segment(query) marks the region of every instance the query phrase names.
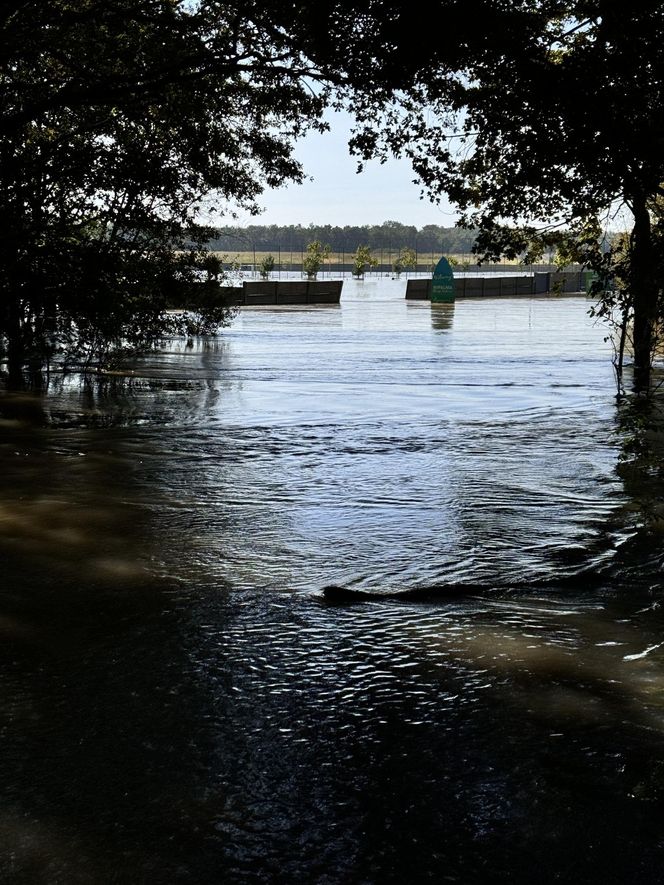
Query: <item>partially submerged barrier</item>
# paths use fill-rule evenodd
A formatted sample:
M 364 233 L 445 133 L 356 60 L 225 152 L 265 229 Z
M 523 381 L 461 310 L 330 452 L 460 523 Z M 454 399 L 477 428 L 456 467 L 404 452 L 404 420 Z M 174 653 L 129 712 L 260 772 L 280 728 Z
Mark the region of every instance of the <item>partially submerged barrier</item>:
M 462 274 L 454 275 L 455 298 L 492 297 L 513 297 L 544 294 L 585 294 L 586 288 L 584 272 L 544 272 L 527 275 L 472 277 Z M 405 297 L 410 300 L 431 300 L 432 279 L 408 279 Z
M 241 287 L 235 287 L 221 290 L 233 304 L 248 306 L 273 305 L 296 305 L 339 304 L 343 285 L 343 280 L 325 280 L 323 281 L 245 281 Z

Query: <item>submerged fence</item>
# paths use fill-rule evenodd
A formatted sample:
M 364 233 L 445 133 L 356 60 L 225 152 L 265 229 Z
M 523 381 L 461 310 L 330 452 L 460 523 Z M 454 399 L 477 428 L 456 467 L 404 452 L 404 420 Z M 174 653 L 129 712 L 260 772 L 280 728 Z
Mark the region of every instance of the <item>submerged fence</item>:
M 450 258 L 455 273 L 507 274 L 511 272 L 530 273 L 556 270 L 555 265 L 545 262 L 525 265 L 506 260 L 478 265 L 474 255 L 433 252 L 420 252 L 415 254 L 415 264 L 402 267 L 401 275 L 405 277 L 432 274 L 442 253 Z M 249 250 L 235 255 L 231 253 L 216 253 L 222 260 L 225 271 L 239 271 L 256 276 L 260 274 L 263 260 L 269 256 L 273 261 L 270 278 L 290 278 L 294 275 L 304 274 L 304 262 L 307 250 L 281 249 L 268 252 Z M 333 253 L 323 261 L 318 277 L 328 277 L 351 276 L 355 267 L 350 251 Z M 394 262 L 400 251 L 387 249 L 372 250 L 372 254 L 378 263 L 367 269 L 367 276 L 395 276 Z M 569 269 L 578 269 L 578 266 L 572 265 Z
M 339 304 L 343 284 L 343 280 L 303 281 L 277 281 L 245 281 L 242 286 L 224 288 L 220 290 L 229 303 L 237 305 L 287 305 L 310 304 Z
M 455 276 L 455 297 L 511 297 L 544 294 L 573 294 L 586 292 L 586 274 L 580 270 L 571 272 L 537 272 L 532 275 L 508 276 L 493 275 L 484 277 L 472 277 L 461 274 Z M 412 300 L 429 300 L 431 296 L 431 279 L 408 279 L 406 290 L 406 298 Z
M 245 280 L 240 286 L 221 286 L 217 284 L 195 284 L 172 298 L 171 308 L 197 310 L 204 306 L 237 305 L 249 306 L 276 305 L 338 304 L 341 298 L 343 279 L 293 280 Z M 455 298 L 492 297 L 512 297 L 551 294 L 577 294 L 587 292 L 590 274 L 579 271 L 567 272 L 540 272 L 530 275 L 525 274 L 505 276 L 494 274 L 483 277 L 460 274 L 455 276 Z M 419 277 L 405 280 L 405 298 L 411 300 L 430 300 L 432 279 Z

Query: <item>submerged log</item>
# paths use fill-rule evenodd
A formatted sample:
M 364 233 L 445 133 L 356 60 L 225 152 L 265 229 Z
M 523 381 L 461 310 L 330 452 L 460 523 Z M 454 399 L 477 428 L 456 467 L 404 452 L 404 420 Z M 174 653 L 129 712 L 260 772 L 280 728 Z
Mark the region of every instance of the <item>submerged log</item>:
M 532 593 L 550 595 L 572 590 L 576 593 L 593 592 L 599 587 L 614 583 L 604 572 L 590 568 L 570 575 L 562 575 L 506 584 L 455 583 L 434 585 L 397 590 L 379 591 L 362 590 L 336 585 L 325 586 L 321 592 L 325 601 L 334 604 L 346 604 L 370 601 L 439 602 L 450 602 L 474 598 L 503 598 L 508 595 L 516 595 L 521 596 Z
M 370 601 L 395 601 L 440 602 L 479 596 L 489 589 L 486 585 L 472 584 L 451 584 L 382 592 L 358 590 L 336 585 L 326 586 L 321 590 L 325 601 L 336 604 L 343 604 Z

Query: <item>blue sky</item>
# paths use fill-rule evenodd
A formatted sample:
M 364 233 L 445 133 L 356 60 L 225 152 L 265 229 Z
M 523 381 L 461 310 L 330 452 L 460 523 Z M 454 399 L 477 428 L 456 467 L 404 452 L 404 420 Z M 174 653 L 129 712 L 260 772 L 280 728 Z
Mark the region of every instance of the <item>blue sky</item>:
M 313 224 L 349 225 L 378 224 L 389 219 L 420 227 L 429 223 L 448 227 L 453 226 L 458 216 L 448 202 L 437 206 L 420 198 L 420 187 L 413 183 L 414 175 L 408 162 L 393 160 L 381 166 L 378 162 L 369 163 L 361 174 L 356 174 L 356 161 L 349 156 L 347 145 L 351 119 L 346 115 L 328 116 L 332 131 L 323 134 L 313 133 L 298 143 L 295 154 L 313 180 L 279 189 L 266 191 L 259 202 L 267 210 L 258 217 L 244 220 L 249 224 Z

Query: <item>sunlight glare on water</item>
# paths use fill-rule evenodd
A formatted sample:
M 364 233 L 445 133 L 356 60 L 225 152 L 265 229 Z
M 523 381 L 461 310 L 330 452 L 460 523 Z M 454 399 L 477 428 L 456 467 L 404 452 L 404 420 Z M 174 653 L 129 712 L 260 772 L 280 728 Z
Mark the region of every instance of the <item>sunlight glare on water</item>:
M 220 578 L 248 584 L 284 584 L 304 591 L 331 582 L 383 589 L 461 579 L 499 584 L 575 569 L 589 548 L 607 552 L 606 523 L 619 502 L 620 486 L 612 470 L 616 457 L 612 372 L 604 329 L 592 326 L 586 299 L 461 301 L 449 307 L 407 302 L 396 296 L 396 283 L 357 283 L 336 309 L 243 310 L 216 351 L 201 351 L 198 371 L 222 383 L 189 430 L 163 428 L 164 447 L 178 459 L 178 470 L 168 472 L 173 494 L 202 518 L 200 541 L 209 553 L 208 567 Z M 176 377 L 184 370 L 178 349 L 164 356 L 160 371 Z M 209 512 L 212 506 L 242 530 L 218 533 Z M 240 576 L 234 567 L 239 557 L 247 565 Z

